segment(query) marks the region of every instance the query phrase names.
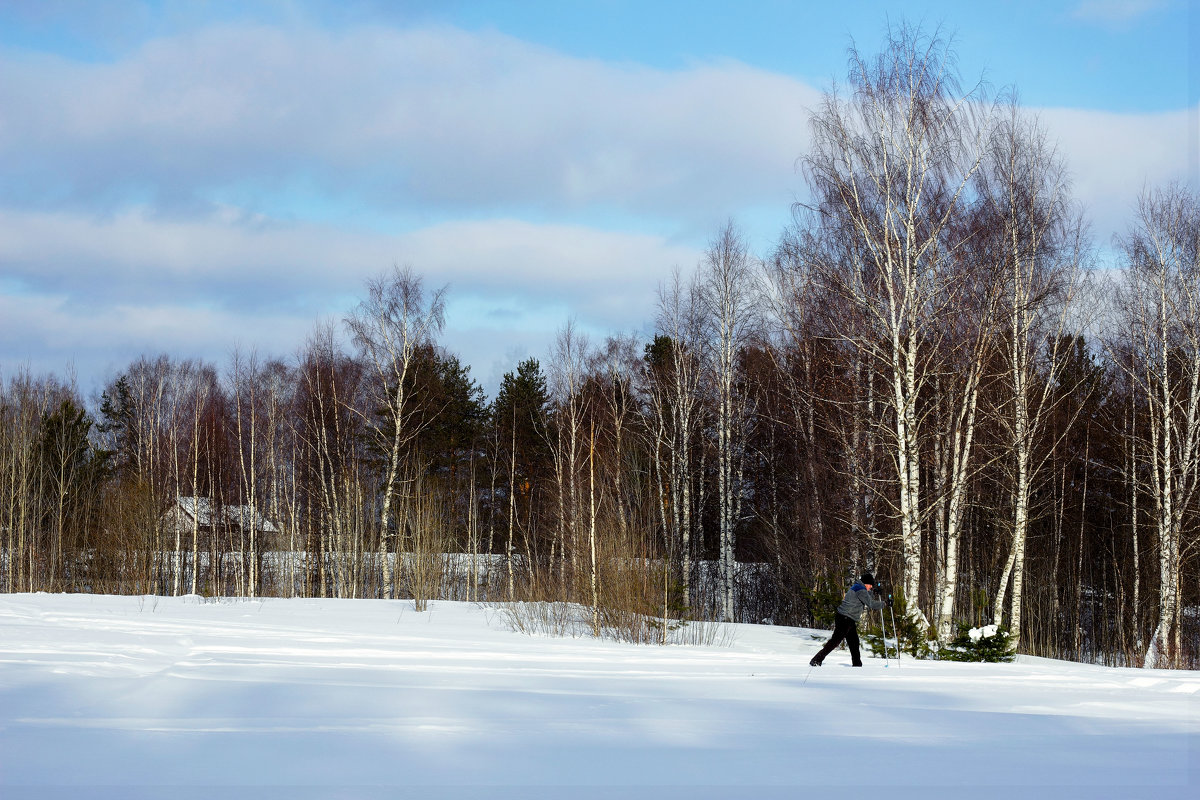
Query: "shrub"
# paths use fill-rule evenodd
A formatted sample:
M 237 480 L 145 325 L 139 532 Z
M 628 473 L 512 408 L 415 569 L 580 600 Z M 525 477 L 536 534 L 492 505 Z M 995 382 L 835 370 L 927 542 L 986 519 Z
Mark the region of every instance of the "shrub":
M 864 627 L 861 639 L 869 650 L 877 657 L 895 656 L 897 651 L 897 641 L 900 649 L 908 656 L 919 660 L 937 659 L 938 655 L 938 642 L 930 638 L 932 634 L 927 623 L 923 625 L 924 617 L 920 610 L 909 610 L 901 593 L 894 595 L 894 605 L 890 610 L 886 608 L 881 611 L 886 619 L 888 638 L 888 648 L 885 655 L 884 641 L 880 627 L 873 623 L 879 619 L 878 612 L 869 612 L 870 623 Z
M 607 607 L 601 610 L 600 639 L 636 644 L 685 645 L 730 647 L 734 642 L 734 631 L 730 626 L 706 620 L 666 620 L 643 614 Z M 532 636 L 586 638 L 595 636 L 592 626 L 592 610 L 589 606 L 559 601 L 498 603 L 491 605 L 500 612 L 504 624 L 512 631 Z
M 822 575 L 818 578 L 816 588 L 801 587 L 797 590 L 802 601 L 806 604 L 814 625 L 819 628 L 833 628 L 835 621 L 835 612 L 846 591 L 844 586 L 827 576 Z
M 1013 649 L 1013 637 L 1007 626 L 988 625 L 981 628 L 970 627 L 965 623 L 960 623 L 957 637 L 941 650 L 940 657 L 944 660 L 970 662 L 1011 662 L 1015 656 Z

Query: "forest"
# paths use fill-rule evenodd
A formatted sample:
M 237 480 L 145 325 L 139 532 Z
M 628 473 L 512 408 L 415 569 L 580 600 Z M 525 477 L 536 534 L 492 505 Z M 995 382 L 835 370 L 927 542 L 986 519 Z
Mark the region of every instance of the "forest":
M 948 43 L 914 28 L 898 28 L 877 54 L 851 49 L 845 83 L 828 91 L 810 119 L 810 148 L 797 160 L 809 194 L 766 255 L 757 254 L 733 220 L 714 232 L 699 263 L 660 286 L 650 335 L 620 334 L 593 341 L 568 319 L 549 354 L 519 363 L 490 401 L 458 357 L 441 346 L 447 289 L 415 267 L 396 267 L 370 282 L 341 325 L 318 326 L 287 359 L 235 352 L 223 366 L 164 354 L 136 358 L 91 402 L 68 379 L 21 370 L 0 377 L 0 587 L 1 591 L 397 598 L 560 602 L 586 608 L 594 625 L 644 626 L 646 642 L 657 628 L 706 620 L 822 626 L 853 576 L 869 568 L 891 587 L 910 647 L 954 639 L 961 625 L 1004 624 L 1022 653 L 1097 663 L 1179 668 L 1200 667 L 1200 504 L 1200 193 L 1183 185 L 1146 186 L 1103 265 L 1063 153 L 1014 94 L 963 83 Z

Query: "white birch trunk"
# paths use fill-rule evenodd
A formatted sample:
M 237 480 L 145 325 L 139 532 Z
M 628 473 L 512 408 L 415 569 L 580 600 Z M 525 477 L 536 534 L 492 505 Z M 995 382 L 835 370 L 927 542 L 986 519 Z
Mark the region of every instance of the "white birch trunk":
M 1159 557 L 1159 597 L 1155 629 L 1143 661 L 1145 667 L 1172 667 L 1178 658 L 1179 583 L 1182 564 L 1182 538 L 1186 512 L 1194 504 L 1200 470 L 1200 280 L 1200 198 L 1178 186 L 1143 194 L 1139 205 L 1140 223 L 1122 243 L 1130 266 L 1124 297 L 1135 353 L 1128 376 L 1136 382 L 1147 403 L 1150 465 L 1148 489 L 1154 505 Z

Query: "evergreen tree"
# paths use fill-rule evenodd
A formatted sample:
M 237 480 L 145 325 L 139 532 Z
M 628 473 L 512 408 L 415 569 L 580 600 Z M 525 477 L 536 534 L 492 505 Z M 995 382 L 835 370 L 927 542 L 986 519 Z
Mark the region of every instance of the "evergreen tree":
M 58 495 L 70 499 L 94 492 L 103 482 L 110 472 L 111 455 L 108 451 L 95 448 L 90 438 L 93 421 L 89 414 L 69 398 L 62 400 L 55 412 L 43 415 L 40 425 L 40 446 L 41 465 L 47 480 L 43 483 L 51 494 L 49 506 L 56 503 Z
M 111 465 L 117 476 L 123 476 L 136 466 L 137 439 L 135 410 L 128 375 L 122 374 L 110 388 L 101 394 L 101 419 L 96 426 L 98 432 L 104 436 L 107 447 L 102 452 L 107 453 L 111 459 Z
M 421 383 L 421 390 L 425 420 L 416 443 L 435 474 L 446 474 L 453 479 L 470 457 L 483 433 L 488 416 L 483 389 L 470 375 L 470 367 L 462 364 L 456 355 L 431 352 L 428 359 L 418 368 L 416 377 Z
M 68 397 L 62 400 L 56 410 L 42 415 L 39 428 L 38 452 L 43 496 L 40 506 L 42 513 L 42 528 L 51 563 L 50 588 L 56 590 L 67 587 L 81 588 L 72 584 L 77 577 L 76 561 L 87 552 L 86 535 L 98 507 L 99 494 L 109 471 L 109 453 L 94 449 L 89 437 L 93 423 L 87 412 Z M 87 562 L 85 557 L 79 566 L 85 570 Z
M 516 451 L 516 471 L 519 487 L 528 492 L 530 487 L 526 485 L 545 472 L 548 455 L 547 433 L 550 422 L 550 399 L 546 378 L 537 359 L 531 358 L 520 363 L 515 374 L 511 372 L 505 374 L 492 409 L 492 417 L 502 450 L 507 453 L 511 447 Z
M 548 427 L 550 400 L 546 379 L 537 360 L 532 357 L 520 363 L 516 373 L 506 373 L 492 407 L 495 487 L 502 493 L 493 498 L 492 514 L 496 529 L 505 533 L 508 562 L 508 595 L 513 597 L 515 572 L 512 557 L 519 546 L 525 551 L 530 569 L 539 552 L 537 503 L 549 482 L 550 464 Z

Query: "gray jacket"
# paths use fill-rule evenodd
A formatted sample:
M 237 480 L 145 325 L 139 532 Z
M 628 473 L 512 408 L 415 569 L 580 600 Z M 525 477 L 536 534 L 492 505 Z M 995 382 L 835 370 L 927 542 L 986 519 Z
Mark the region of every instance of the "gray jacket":
M 854 583 L 847 592 L 845 597 L 837 609 L 837 613 L 853 619 L 855 623 L 859 622 L 863 611 L 867 609 L 876 610 L 884 608 L 886 604 L 882 599 L 878 599 L 861 583 Z

